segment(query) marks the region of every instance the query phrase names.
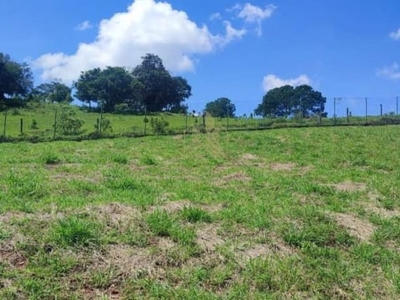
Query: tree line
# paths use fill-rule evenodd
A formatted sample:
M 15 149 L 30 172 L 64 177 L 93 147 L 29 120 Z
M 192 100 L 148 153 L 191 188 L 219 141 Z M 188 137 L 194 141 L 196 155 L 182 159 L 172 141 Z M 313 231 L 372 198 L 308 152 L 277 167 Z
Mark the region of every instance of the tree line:
M 71 103 L 75 98 L 86 104 L 89 110 L 94 107 L 108 113 L 139 114 L 166 111 L 173 113 L 188 113 L 188 107 L 185 102 L 192 94 L 191 87 L 185 78 L 178 76 L 174 76 L 164 67 L 162 59 L 154 54 L 146 54 L 142 59 L 142 63 L 131 70 L 121 67 L 109 66 L 103 69 L 96 68 L 82 72 L 76 82 L 70 87 L 58 80 L 33 87 L 33 77 L 32 72 L 28 64 L 15 62 L 9 55 L 0 53 L 0 107 L 7 107 L 20 105 L 29 101 L 48 102 L 64 102 Z M 300 113 L 304 118 L 316 115 L 326 116 L 325 109 L 326 98 L 318 91 L 307 85 L 294 87 L 288 85 L 270 90 L 264 96 L 262 101 L 254 111 L 254 114 L 263 117 L 293 117 Z M 206 104 L 204 111 L 215 117 L 235 117 L 236 106 L 229 98 L 221 97 Z

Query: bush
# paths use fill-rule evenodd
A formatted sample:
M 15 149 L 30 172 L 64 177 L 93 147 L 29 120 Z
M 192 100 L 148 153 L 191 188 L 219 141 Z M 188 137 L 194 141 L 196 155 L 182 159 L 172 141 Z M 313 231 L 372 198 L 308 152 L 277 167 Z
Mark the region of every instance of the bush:
M 76 111 L 74 110 L 70 107 L 63 107 L 62 110 L 61 115 L 58 121 L 57 126 L 61 133 L 61 134 L 66 135 L 74 135 L 79 134 L 84 122 L 83 120 L 76 117 Z
M 157 135 L 161 135 L 166 133 L 166 129 L 169 125 L 170 124 L 161 117 L 161 119 L 157 118 L 151 118 L 150 121 L 151 126 L 154 134 Z

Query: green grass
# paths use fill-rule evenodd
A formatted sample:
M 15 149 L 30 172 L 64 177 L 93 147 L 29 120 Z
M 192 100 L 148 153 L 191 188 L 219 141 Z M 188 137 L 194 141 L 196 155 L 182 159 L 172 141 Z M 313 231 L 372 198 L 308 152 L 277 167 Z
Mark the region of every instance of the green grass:
M 1 140 L 10 141 L 19 141 L 23 140 L 34 142 L 54 140 L 85 140 L 98 138 L 99 136 L 108 137 L 135 136 L 169 134 L 181 134 L 233 130 L 251 130 L 296 127 L 331 126 L 336 125 L 340 126 L 357 125 L 375 125 L 400 124 L 400 117 L 395 115 L 387 116 L 350 117 L 349 119 L 343 117 L 319 119 L 319 116 L 308 118 L 245 118 L 241 117 L 229 118 L 214 118 L 207 114 L 205 118 L 206 129 L 202 128 L 203 121 L 202 117 L 195 117 L 169 113 L 157 113 L 146 116 L 149 122 L 145 123 L 145 116 L 122 115 L 106 113 L 101 115 L 97 112 L 89 112 L 82 110 L 75 106 L 65 106 L 65 104 L 35 103 L 28 103 L 27 108 L 11 109 L 7 113 L 7 119 L 4 111 L 0 116 L 0 134 Z M 67 107 L 77 114 L 73 117 L 84 121 L 82 126 L 75 134 L 65 134 L 60 128 L 62 111 Z M 111 125 L 98 133 L 100 118 Z M 157 129 L 154 124 L 160 124 L 163 119 L 168 125 L 164 128 Z M 151 126 L 151 119 L 156 120 Z M 54 124 L 58 124 L 55 131 Z M 7 122 L 4 128 L 5 118 Z
M 398 154 L 400 147 L 399 126 L 380 127 L 334 127 L 281 129 L 272 131 L 230 132 L 216 130 L 212 133 L 181 136 L 159 136 L 107 139 L 93 141 L 2 144 L 0 187 L 0 299 L 326 299 L 400 299 L 400 158 Z M 42 120 L 35 116 L 40 129 Z

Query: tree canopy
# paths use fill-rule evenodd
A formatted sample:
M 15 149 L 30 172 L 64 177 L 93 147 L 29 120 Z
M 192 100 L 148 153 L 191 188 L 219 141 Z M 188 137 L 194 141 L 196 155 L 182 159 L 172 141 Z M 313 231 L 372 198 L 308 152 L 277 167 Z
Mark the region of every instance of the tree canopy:
M 294 87 L 288 85 L 270 90 L 263 98 L 262 102 L 255 110 L 255 114 L 264 117 L 289 117 L 301 113 L 303 117 L 307 117 L 318 114 L 324 114 L 326 99 L 320 92 L 313 90 L 312 86 L 305 85 L 301 85 L 294 88 Z
M 224 118 L 228 116 L 230 117 L 234 117 L 236 109 L 235 104 L 232 103 L 230 99 L 223 97 L 219 98 L 214 101 L 210 102 L 207 103 L 205 107 L 206 112 L 210 113 L 213 117 L 217 117 Z
M 18 63 L 12 60 L 10 56 L 6 54 L 0 53 L 0 101 L 5 100 L 7 96 L 24 96 L 28 94 L 31 90 L 33 86 L 33 80 L 32 73 L 29 67 L 26 63 Z
M 165 110 L 173 112 L 178 112 L 187 108 L 182 103 L 191 96 L 191 87 L 183 77 L 173 77 L 165 68 L 161 59 L 157 55 L 151 54 L 146 54 L 142 59 L 142 63 L 134 69 L 132 73 L 133 77 L 139 81 L 144 86 L 142 97 L 143 103 L 149 112 L 155 112 Z
M 186 108 L 182 103 L 191 96 L 191 87 L 183 77 L 173 77 L 164 67 L 161 58 L 153 54 L 147 54 L 143 59 L 142 63 L 136 67 L 130 72 L 124 68 L 120 67 L 108 67 L 102 70 L 98 68 L 82 72 L 79 79 L 74 85 L 76 92 L 75 96 L 82 101 L 88 103 L 94 102 L 102 105 L 105 112 L 112 112 L 122 105 L 130 112 L 142 112 L 146 109 L 150 112 L 156 112 L 164 110 L 172 112 L 178 112 Z
M 46 102 L 52 102 L 52 103 L 56 102 L 60 103 L 61 102 L 68 102 L 68 103 L 73 101 L 71 94 L 71 88 L 62 83 L 58 81 L 52 81 L 54 82 L 40 84 L 39 86 L 35 87 L 31 94 L 31 100 L 36 100 Z

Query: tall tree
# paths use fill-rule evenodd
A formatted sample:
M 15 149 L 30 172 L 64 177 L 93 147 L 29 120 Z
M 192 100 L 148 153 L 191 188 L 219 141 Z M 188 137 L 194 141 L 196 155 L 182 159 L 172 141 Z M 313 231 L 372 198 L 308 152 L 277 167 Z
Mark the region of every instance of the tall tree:
M 98 89 L 97 84 L 99 77 L 101 73 L 101 68 L 96 68 L 81 73 L 78 81 L 74 83 L 74 85 L 76 92 L 74 96 L 83 102 L 86 102 L 91 108 L 91 103 L 93 102 L 97 103 L 99 95 L 98 94 Z
M 0 101 L 5 100 L 7 96 L 24 96 L 28 94 L 31 90 L 33 86 L 33 80 L 32 73 L 29 67 L 26 63 L 18 63 L 12 60 L 9 55 L 0 53 Z
M 102 70 L 98 79 L 97 83 L 98 93 L 98 97 L 102 102 L 103 107 L 104 111 L 109 112 L 114 111 L 114 107 L 118 104 L 123 103 L 132 98 L 133 91 L 132 86 L 133 79 L 129 72 L 125 68 L 119 67 L 107 67 L 106 69 Z
M 160 57 L 153 54 L 146 54 L 142 59 L 142 63 L 133 70 L 132 75 L 143 84 L 143 103 L 146 107 L 148 111 L 155 112 L 164 110 L 173 111 L 178 111 L 184 108 L 183 102 L 191 96 L 191 88 L 187 81 L 181 77 L 172 77 L 168 71 L 166 70 Z
M 206 112 L 210 113 L 213 117 L 218 117 L 223 118 L 228 116 L 230 117 L 234 117 L 236 109 L 235 104 L 232 103 L 230 99 L 223 97 L 224 98 L 219 98 L 214 101 L 207 103 L 205 108 Z
M 255 110 L 255 114 L 264 117 L 288 117 L 293 116 L 298 113 L 302 113 L 302 115 L 306 117 L 321 113 L 323 113 L 325 108 L 326 99 L 319 91 L 314 91 L 312 87 L 305 85 L 298 86 L 294 88 L 291 86 L 288 85 L 270 90 L 263 98 L 262 102 Z
M 50 83 L 45 83 L 41 84 L 34 89 L 32 93 L 37 100 L 42 101 L 53 102 L 51 103 L 58 102 L 72 102 L 73 100 L 71 93 L 71 88 L 70 88 L 61 82 L 57 81 L 54 81 Z
M 113 112 L 115 105 L 131 101 L 132 99 L 136 99 L 138 95 L 133 94 L 138 91 L 138 87 L 134 84 L 134 79 L 130 73 L 125 68 L 119 67 L 112 67 L 108 66 L 106 69 L 102 70 L 98 68 L 81 73 L 80 77 L 74 85 L 77 91 L 75 95 L 78 99 L 87 103 L 90 105 L 93 102 L 99 103 L 106 112 Z

